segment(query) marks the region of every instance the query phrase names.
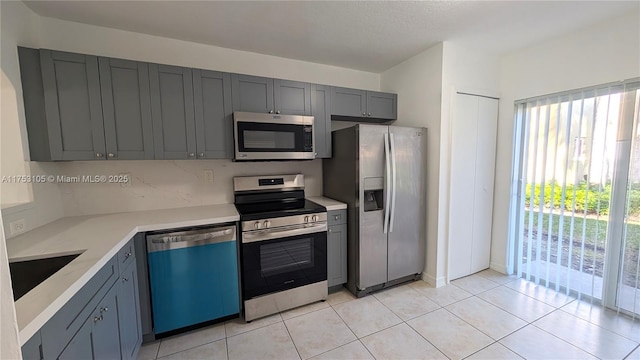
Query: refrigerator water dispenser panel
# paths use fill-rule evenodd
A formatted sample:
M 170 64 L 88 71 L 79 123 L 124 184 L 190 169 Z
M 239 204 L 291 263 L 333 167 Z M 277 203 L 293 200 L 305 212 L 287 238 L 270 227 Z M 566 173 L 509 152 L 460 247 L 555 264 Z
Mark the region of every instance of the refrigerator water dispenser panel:
M 383 189 L 377 190 L 368 190 L 364 191 L 364 212 L 383 210 Z

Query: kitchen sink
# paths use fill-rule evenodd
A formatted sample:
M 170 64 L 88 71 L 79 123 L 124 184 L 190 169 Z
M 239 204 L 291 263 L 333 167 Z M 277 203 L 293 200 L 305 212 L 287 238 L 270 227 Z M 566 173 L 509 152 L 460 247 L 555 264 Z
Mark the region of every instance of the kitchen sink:
M 16 301 L 31 290 L 57 272 L 81 254 L 82 253 L 31 260 L 9 262 L 12 285 L 14 297 L 14 301 Z

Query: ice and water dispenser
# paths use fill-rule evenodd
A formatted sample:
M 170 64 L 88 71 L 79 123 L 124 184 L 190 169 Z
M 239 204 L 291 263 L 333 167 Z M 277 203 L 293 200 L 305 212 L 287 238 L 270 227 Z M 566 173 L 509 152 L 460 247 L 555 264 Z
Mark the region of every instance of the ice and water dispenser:
M 384 207 L 384 195 L 383 197 L 384 189 L 384 177 L 371 177 L 369 178 L 364 178 L 364 197 L 363 201 L 364 205 L 364 210 L 365 212 L 382 210 Z

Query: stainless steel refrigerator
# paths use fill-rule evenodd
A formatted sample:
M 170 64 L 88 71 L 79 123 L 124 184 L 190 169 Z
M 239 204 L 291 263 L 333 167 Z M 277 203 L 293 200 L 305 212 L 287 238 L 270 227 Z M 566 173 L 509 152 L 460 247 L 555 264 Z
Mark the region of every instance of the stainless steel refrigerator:
M 424 269 L 426 240 L 426 128 L 360 124 L 332 132 L 333 158 L 323 160 L 323 195 L 348 203 L 348 234 L 347 249 L 348 263 L 347 288 L 357 296 L 362 296 L 370 292 L 405 281 L 418 278 Z

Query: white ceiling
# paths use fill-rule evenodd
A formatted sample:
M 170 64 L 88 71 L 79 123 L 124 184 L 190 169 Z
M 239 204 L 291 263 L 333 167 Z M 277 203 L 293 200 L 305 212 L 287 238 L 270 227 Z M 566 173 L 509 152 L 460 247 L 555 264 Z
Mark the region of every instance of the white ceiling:
M 116 1 L 24 1 L 30 8 L 41 16 L 50 17 L 248 51 L 380 73 L 443 40 L 455 41 L 464 46 L 502 55 L 558 35 L 629 12 L 640 13 L 640 2 L 635 1 L 376 1 Z

